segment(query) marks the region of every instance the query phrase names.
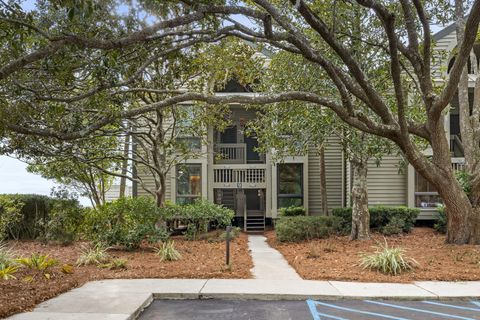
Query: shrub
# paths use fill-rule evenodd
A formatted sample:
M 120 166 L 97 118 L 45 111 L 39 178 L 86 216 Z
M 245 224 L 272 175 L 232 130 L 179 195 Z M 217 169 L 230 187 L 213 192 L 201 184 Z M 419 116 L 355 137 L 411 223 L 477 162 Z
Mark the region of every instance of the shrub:
M 365 269 L 370 269 L 379 271 L 386 274 L 396 275 L 404 271 L 410 270 L 419 264 L 414 259 L 405 257 L 405 250 L 401 248 L 395 247 L 388 247 L 386 240 L 384 246 L 380 245 L 376 247 L 376 252 L 373 254 L 364 254 L 361 260 L 361 266 Z
M 291 216 L 304 216 L 306 215 L 306 211 L 304 207 L 299 207 L 292 206 L 288 207 L 285 207 L 280 209 L 280 216 L 286 216 L 284 217 Z
M 77 200 L 67 199 L 59 199 L 53 202 L 51 210 L 49 211 L 48 220 L 44 225 L 44 231 L 41 238 L 46 241 L 55 241 L 65 245 L 69 244 L 75 240 L 83 222 L 85 210 L 81 208 Z
M 437 208 L 438 212 L 437 215 L 437 219 L 434 225 L 434 229 L 439 232 L 445 234 L 447 231 L 447 218 L 444 205 Z
M 413 227 L 420 210 L 416 208 L 400 207 L 402 206 L 396 207 L 377 206 L 369 208 L 370 216 L 370 227 L 373 229 L 377 229 L 382 232 L 384 231 L 389 234 L 393 234 L 394 231 L 405 232 L 410 232 Z M 341 220 L 340 225 L 341 232 L 347 234 L 351 231 L 352 208 L 337 208 L 332 210 L 333 215 L 339 217 Z
M 169 241 L 161 244 L 160 248 L 156 248 L 156 253 L 160 258 L 161 261 L 175 261 L 181 259 L 181 255 L 180 254 L 174 247 L 174 241 Z
M 18 239 L 20 231 L 19 225 L 22 220 L 22 215 L 21 211 L 24 205 L 23 201 L 19 201 L 10 197 L 6 195 L 0 195 L 0 241 L 9 237 L 11 238 Z
M 97 245 L 93 246 L 84 247 L 77 261 L 77 266 L 86 265 L 98 265 L 106 263 L 111 259 L 107 252 L 108 248 L 100 244 L 95 244 Z
M 0 196 L 0 240 L 8 238 L 13 239 L 35 239 L 40 238 L 45 240 L 49 237 L 62 241 L 62 237 L 68 232 L 68 237 L 72 237 L 71 232 L 73 227 L 81 225 L 80 213 L 81 207 L 76 199 L 56 198 L 40 195 L 18 194 L 4 194 Z M 57 220 L 50 223 L 51 219 Z M 63 229 L 68 225 L 67 230 Z M 76 215 L 71 215 L 75 211 Z M 72 231 L 76 231 L 75 227 Z M 65 212 L 65 217 L 62 216 Z
M 235 213 L 230 209 L 223 206 L 215 204 L 205 199 L 200 199 L 191 204 L 184 205 L 168 204 L 163 208 L 161 210 L 162 219 L 168 223 L 178 220 L 187 225 L 186 237 L 190 240 L 197 240 L 200 235 L 208 231 L 210 226 L 217 228 L 222 228 L 230 225 Z
M 275 231 L 277 239 L 282 242 L 295 242 L 310 239 L 325 238 L 339 231 L 340 224 L 340 220 L 338 217 L 316 216 L 296 216 L 294 217 L 282 217 L 276 221 Z
M 106 204 L 95 209 L 91 209 L 86 215 L 84 227 L 86 237 L 91 240 L 97 243 L 103 243 L 109 246 L 118 245 L 123 246 L 128 249 L 133 249 L 138 248 L 143 240 L 148 239 L 153 242 L 162 239 L 168 238 L 168 235 L 163 228 L 160 232 L 155 225 L 160 218 L 160 211 L 153 199 L 145 197 L 141 197 L 129 198 L 125 197 Z
M 380 229 L 381 233 L 385 235 L 390 235 L 399 234 L 403 232 L 405 225 L 405 220 L 398 216 L 393 216 L 390 220 L 385 226 Z

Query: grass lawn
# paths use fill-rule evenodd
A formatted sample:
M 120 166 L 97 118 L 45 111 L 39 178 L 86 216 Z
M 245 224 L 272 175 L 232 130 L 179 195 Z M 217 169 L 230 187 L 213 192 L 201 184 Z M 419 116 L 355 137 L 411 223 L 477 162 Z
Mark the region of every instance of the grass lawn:
M 75 266 L 72 274 L 65 274 L 61 272 L 63 264 L 75 265 L 85 243 L 77 242 L 69 246 L 47 245 L 31 241 L 8 241 L 8 246 L 14 250 L 16 257 L 28 257 L 33 253 L 46 254 L 58 260 L 58 265 L 54 267 L 51 273 L 51 279 L 47 280 L 43 275 L 37 275 L 32 281 L 24 281 L 27 277 L 32 275 L 32 271 L 22 268 L 14 275 L 18 279 L 0 280 L 0 318 L 16 313 L 29 310 L 39 303 L 92 280 L 123 278 L 127 279 L 136 278 L 251 278 L 250 270 L 253 265 L 248 251 L 247 238 L 246 234 L 241 234 L 231 243 L 231 268 L 225 268 L 225 242 L 188 241 L 181 237 L 171 237 L 175 242 L 175 247 L 182 256 L 181 260 L 162 263 L 152 247 L 146 246 L 134 251 L 128 251 L 111 249 L 107 252 L 112 258 L 127 259 L 126 269 L 112 270 L 92 265 L 86 266 Z
M 314 240 L 297 243 L 281 243 L 276 241 L 274 232 L 270 230 L 267 234 L 269 244 L 281 252 L 303 279 L 316 280 L 336 280 L 374 282 L 409 282 L 423 280 L 453 281 L 462 280 L 480 280 L 480 245 L 445 245 L 445 236 L 429 228 L 414 228 L 412 233 L 386 237 L 389 247 L 396 246 L 404 248 L 407 256 L 416 260 L 420 266 L 412 270 L 395 276 L 386 275 L 376 271 L 366 270 L 359 265 L 362 253 L 375 253 L 377 243 L 384 244 L 384 237 L 380 234 L 374 233 L 370 241 L 350 241 L 348 237 L 332 237 L 328 239 Z

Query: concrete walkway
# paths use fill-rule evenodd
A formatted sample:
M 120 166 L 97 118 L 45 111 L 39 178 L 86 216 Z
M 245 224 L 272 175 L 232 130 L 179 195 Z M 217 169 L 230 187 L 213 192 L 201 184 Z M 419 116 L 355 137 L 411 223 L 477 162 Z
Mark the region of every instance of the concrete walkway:
M 329 281 L 291 280 L 231 279 L 141 279 L 125 280 L 106 280 L 90 282 L 79 288 L 70 291 L 40 304 L 31 312 L 15 315 L 9 319 L 22 320 L 97 320 L 103 319 L 118 320 L 127 320 L 134 319 L 155 299 L 209 299 L 209 298 L 238 300 L 245 299 L 272 300 L 301 300 L 312 299 L 316 300 L 337 299 L 371 299 L 420 300 L 476 299 L 480 298 L 480 281 L 464 282 L 417 282 L 409 284 L 379 283 L 364 283 Z
M 254 266 L 251 271 L 255 279 L 278 280 L 302 280 L 302 279 L 284 258 L 282 254 L 268 245 L 264 236 L 260 235 L 248 235 L 248 244 Z

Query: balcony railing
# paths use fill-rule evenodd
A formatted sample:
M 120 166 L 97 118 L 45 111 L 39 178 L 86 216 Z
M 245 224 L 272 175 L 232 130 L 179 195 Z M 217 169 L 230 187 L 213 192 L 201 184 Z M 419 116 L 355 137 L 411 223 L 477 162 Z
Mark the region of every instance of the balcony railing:
M 452 167 L 454 171 L 463 171 L 465 167 L 465 162 L 464 158 L 451 158 L 452 163 Z
M 237 143 L 233 144 L 214 144 L 215 159 L 215 163 L 222 164 L 243 164 L 247 162 L 247 158 L 246 145 L 245 143 Z
M 214 188 L 265 188 L 266 184 L 266 165 L 214 165 L 213 172 L 214 184 Z

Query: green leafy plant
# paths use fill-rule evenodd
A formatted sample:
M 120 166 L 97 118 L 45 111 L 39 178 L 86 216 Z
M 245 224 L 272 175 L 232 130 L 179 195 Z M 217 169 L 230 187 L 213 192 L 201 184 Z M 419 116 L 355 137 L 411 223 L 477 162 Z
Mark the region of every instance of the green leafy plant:
M 157 249 L 156 247 L 156 253 L 160 258 L 161 261 L 175 261 L 181 259 L 181 254 L 175 249 L 174 245 L 174 241 L 163 242 Z
M 401 206 L 397 207 L 379 206 L 369 207 L 370 217 L 370 228 L 378 230 L 387 234 L 391 234 L 405 232 L 410 232 L 413 227 L 417 217 L 420 212 L 419 208 L 411 208 Z M 332 210 L 332 214 L 341 219 L 340 230 L 341 234 L 349 234 L 351 229 L 352 213 L 352 209 L 348 207 L 346 208 L 336 208 Z
M 383 273 L 387 274 L 396 275 L 402 273 L 400 272 L 411 270 L 419 264 L 413 259 L 405 256 L 405 251 L 403 248 L 395 247 L 389 247 L 385 239 L 385 244 L 376 246 L 376 251 L 372 254 L 363 254 L 360 265 L 365 269 L 369 269 L 376 270 Z
M 27 268 L 38 271 L 45 271 L 58 264 L 58 260 L 51 258 L 47 255 L 43 255 L 34 253 L 32 253 L 30 257 L 26 257 L 17 259 L 15 261 L 19 264 Z
M 305 216 L 306 214 L 306 209 L 303 207 L 299 207 L 291 206 L 289 207 L 285 207 L 280 209 L 280 216 Z
M 312 239 L 326 238 L 338 232 L 340 225 L 340 220 L 338 217 L 316 216 L 296 216 L 292 217 L 282 217 L 276 221 L 275 230 L 277 240 L 281 242 L 295 242 Z
M 97 243 L 103 243 L 109 246 L 119 245 L 129 249 L 134 249 L 139 247 L 143 240 L 148 240 L 153 242 L 161 238 L 169 238 L 165 229 L 158 230 L 155 225 L 161 217 L 159 209 L 153 199 L 144 197 L 131 198 L 125 197 L 106 204 L 95 209 L 91 209 L 86 215 L 84 229 L 86 237 Z
M 186 237 L 190 240 L 197 240 L 203 234 L 209 231 L 209 227 L 218 228 L 223 228 L 231 224 L 234 214 L 232 210 L 223 206 L 215 204 L 205 199 L 200 199 L 191 204 L 181 205 L 172 204 L 168 203 L 165 207 L 161 209 L 161 215 L 163 220 L 167 222 L 167 224 L 173 224 L 173 221 L 180 221 L 187 226 Z
M 15 279 L 17 278 L 13 275 L 17 272 L 18 268 L 17 266 L 12 265 L 8 266 L 0 264 L 0 279 L 6 280 Z
M 15 198 L 13 198 L 7 195 L 0 195 L 0 241 L 9 237 L 11 238 L 18 239 L 19 237 L 19 225 L 23 219 L 22 214 L 22 208 L 24 207 L 25 203 Z
M 97 244 L 93 246 L 87 246 L 83 247 L 80 255 L 77 261 L 77 266 L 88 265 L 98 265 L 107 263 L 110 259 L 108 252 L 108 248 L 101 244 Z
M 405 224 L 405 219 L 402 218 L 398 216 L 393 216 L 390 220 L 385 226 L 380 229 L 381 233 L 385 235 L 390 235 L 399 234 L 403 232 Z
M 445 234 L 447 230 L 447 218 L 445 210 L 445 208 L 442 204 L 442 206 L 437 207 L 438 212 L 436 218 L 437 218 L 435 223 L 434 224 L 434 229 L 439 232 Z
M 19 264 L 35 272 L 36 274 L 28 276 L 23 279 L 26 281 L 31 281 L 35 279 L 38 274 L 42 274 L 46 279 L 50 279 L 52 272 L 50 271 L 52 267 L 56 266 L 58 264 L 58 260 L 51 258 L 47 255 L 43 255 L 34 253 L 29 257 L 25 257 L 14 260 Z
M 80 207 L 77 200 L 71 199 L 56 199 L 53 203 L 48 215 L 48 220 L 43 225 L 43 232 L 40 238 L 46 242 L 51 241 L 57 242 L 63 245 L 67 245 L 73 242 L 80 230 L 79 230 L 84 218 L 84 209 Z
M 115 270 L 126 269 L 127 267 L 127 261 L 126 259 L 122 259 L 116 258 L 118 259 L 113 259 L 108 263 L 99 265 L 99 267 L 103 268 L 107 268 L 111 270 Z

